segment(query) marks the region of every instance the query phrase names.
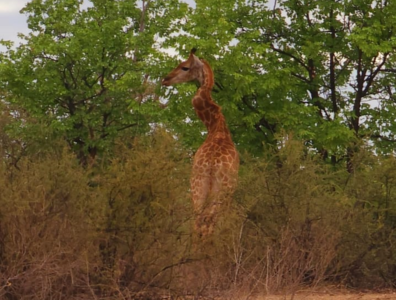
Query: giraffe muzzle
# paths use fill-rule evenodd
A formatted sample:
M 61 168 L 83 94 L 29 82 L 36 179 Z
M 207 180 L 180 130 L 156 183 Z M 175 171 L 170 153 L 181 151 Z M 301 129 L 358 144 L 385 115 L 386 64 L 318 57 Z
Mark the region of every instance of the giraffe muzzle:
M 167 77 L 163 79 L 161 83 L 161 85 L 166 86 L 170 86 L 169 79 L 168 77 Z

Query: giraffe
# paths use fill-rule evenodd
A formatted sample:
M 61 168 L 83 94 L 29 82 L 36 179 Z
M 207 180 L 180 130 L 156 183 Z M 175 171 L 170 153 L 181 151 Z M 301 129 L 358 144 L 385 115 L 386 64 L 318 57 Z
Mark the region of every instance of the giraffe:
M 195 56 L 196 49 L 192 49 L 188 59 L 181 63 L 162 80 L 162 85 L 167 86 L 192 81 L 198 81 L 199 87 L 195 95 L 192 100 L 192 104 L 198 116 L 207 128 L 207 136 L 205 141 L 199 148 L 196 153 L 193 160 L 192 173 L 190 181 L 193 205 L 195 217 L 195 230 L 200 238 L 205 238 L 213 233 L 218 214 L 227 196 L 233 192 L 236 186 L 239 167 L 239 156 L 233 142 L 223 114 L 219 105 L 214 102 L 211 96 L 211 92 L 214 85 L 214 74 L 208 62 Z

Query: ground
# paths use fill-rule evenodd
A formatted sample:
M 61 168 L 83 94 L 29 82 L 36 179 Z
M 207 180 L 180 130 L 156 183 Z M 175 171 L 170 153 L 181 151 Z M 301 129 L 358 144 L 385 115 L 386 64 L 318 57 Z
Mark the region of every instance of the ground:
M 265 296 L 257 297 L 257 300 L 396 300 L 396 291 L 392 292 L 383 293 L 359 292 L 360 293 L 352 292 L 300 292 L 296 293 L 293 298 L 291 295 L 287 295 Z

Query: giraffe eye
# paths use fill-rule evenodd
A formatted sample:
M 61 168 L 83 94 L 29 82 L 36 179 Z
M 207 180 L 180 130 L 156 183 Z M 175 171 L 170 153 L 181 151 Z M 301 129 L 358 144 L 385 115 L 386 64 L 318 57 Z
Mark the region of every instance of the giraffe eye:
M 180 68 L 184 71 L 188 71 L 190 69 L 187 67 L 182 67 Z

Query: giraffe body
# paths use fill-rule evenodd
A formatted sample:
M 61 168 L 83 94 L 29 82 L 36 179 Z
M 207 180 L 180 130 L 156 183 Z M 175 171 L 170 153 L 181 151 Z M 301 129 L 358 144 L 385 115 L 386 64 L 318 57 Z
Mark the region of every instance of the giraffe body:
M 196 57 L 193 49 L 187 61 L 183 62 L 166 76 L 162 82 L 162 84 L 167 86 L 179 83 L 197 80 L 200 86 L 192 100 L 192 104 L 198 116 L 202 121 L 208 130 L 208 134 L 206 139 L 195 154 L 194 158 L 190 183 L 195 216 L 195 229 L 199 236 L 204 237 L 213 233 L 214 228 L 218 214 L 228 197 L 234 190 L 236 186 L 239 166 L 239 157 L 233 142 L 223 114 L 220 106 L 215 103 L 211 97 L 211 93 L 214 83 L 213 73 L 209 65 L 205 60 L 201 60 Z

